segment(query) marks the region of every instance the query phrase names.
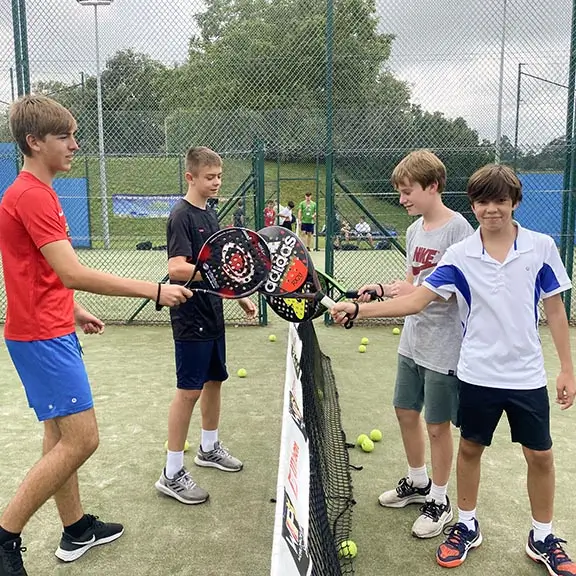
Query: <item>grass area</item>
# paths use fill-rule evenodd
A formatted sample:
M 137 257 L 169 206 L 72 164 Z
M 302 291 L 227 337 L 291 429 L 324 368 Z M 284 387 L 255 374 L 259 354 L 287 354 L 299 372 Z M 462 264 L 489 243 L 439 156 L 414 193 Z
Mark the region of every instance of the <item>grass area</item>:
M 181 159 L 173 156 L 153 157 L 107 157 L 106 164 L 109 223 L 111 241 L 113 248 L 134 248 L 137 243 L 148 240 L 155 245 L 165 245 L 165 218 L 130 218 L 113 216 L 111 196 L 117 194 L 152 195 L 183 195 L 186 190 Z M 314 199 L 318 189 L 318 231 L 325 225 L 325 166 L 313 164 L 281 163 L 270 161 L 265 163 L 265 196 L 286 205 L 292 199 L 296 205 L 303 199 L 305 192 L 312 191 Z M 90 222 L 94 248 L 102 248 L 102 209 L 100 183 L 99 162 L 97 157 L 78 157 L 69 177 L 88 177 L 90 204 Z M 381 223 L 396 228 L 401 235 L 412 220 L 400 206 L 394 204 L 395 197 L 388 202 L 362 194 L 361 189 L 352 190 L 372 215 Z M 230 198 L 250 174 L 252 168 L 251 159 L 225 158 L 220 208 L 224 207 L 226 199 Z M 337 210 L 354 225 L 361 212 L 347 197 L 339 187 L 335 186 L 335 200 Z M 250 190 L 247 205 L 247 225 L 254 225 L 254 195 Z M 230 212 L 223 223 L 232 224 L 232 215 Z M 319 243 L 322 248 L 324 240 L 319 239 Z
M 286 323 L 275 319 L 269 328 L 228 329 L 228 369 L 233 376 L 240 367 L 247 369 L 248 378 L 231 377 L 224 387 L 221 435 L 226 444 L 244 461 L 245 469 L 238 475 L 194 467 L 192 450 L 185 459 L 196 480 L 212 494 L 209 503 L 188 508 L 157 493 L 154 486 L 163 466 L 168 408 L 174 389 L 172 337 L 168 327 L 109 327 L 103 336 L 83 336 L 86 363 L 93 387 L 101 439 L 99 450 L 78 472 L 85 510 L 125 524 L 126 534 L 114 544 L 96 548 L 73 564 L 62 566 L 53 556 L 61 531 L 53 501 L 47 502 L 23 532 L 27 570 L 30 574 L 99 576 L 105 574 L 236 576 L 269 574 L 275 497 L 287 339 Z M 349 440 L 377 426 L 385 437 L 369 455 L 353 448 L 350 462 L 363 470 L 352 470 L 355 504 L 352 519 L 352 536 L 360 550 L 354 564 L 357 576 L 446 574 L 434 561 L 434 552 L 441 539 L 415 540 L 409 532 L 419 508 L 383 509 L 376 503 L 379 493 L 393 487 L 406 470 L 401 440 L 392 405 L 398 339 L 388 327 L 327 328 L 317 321 L 316 328 L 322 350 L 331 357 L 339 392 L 344 429 Z M 525 486 L 526 467 L 519 447 L 510 443 L 507 421 L 503 419 L 483 460 L 479 512 L 485 543 L 470 554 L 464 569 L 468 576 L 495 574 L 538 576 L 546 572 L 527 558 L 523 549 L 531 521 Z M 0 510 L 4 508 L 30 466 L 39 458 L 42 430 L 29 408 L 4 344 L 0 342 L 0 370 L 4 378 L 0 392 L 1 450 L 0 457 Z M 576 556 L 576 502 L 572 496 L 576 465 L 576 436 L 573 409 L 563 413 L 553 404 L 551 412 L 557 472 L 555 531 L 568 541 L 567 551 Z M 541 328 L 551 395 L 554 391 L 554 380 L 559 368 L 548 329 Z M 199 440 L 199 413 L 194 414 L 188 439 L 193 448 Z M 365 335 L 371 340 L 366 354 L 357 353 L 358 340 Z M 449 483 L 449 496 L 455 501 L 454 476 Z M 267 342 L 272 331 L 279 337 L 276 343 Z

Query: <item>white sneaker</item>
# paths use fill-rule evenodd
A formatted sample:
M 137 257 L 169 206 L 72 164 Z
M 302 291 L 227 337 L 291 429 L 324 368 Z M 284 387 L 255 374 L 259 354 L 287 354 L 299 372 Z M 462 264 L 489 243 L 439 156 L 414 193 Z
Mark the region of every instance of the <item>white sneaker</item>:
M 430 491 L 432 483 L 430 479 L 426 488 L 414 487 L 407 477 L 403 477 L 398 483 L 398 485 L 395 489 L 387 491 L 380 495 L 378 500 L 381 506 L 395 508 L 402 508 L 409 504 L 425 504 L 426 498 Z
M 453 518 L 453 513 L 449 499 L 446 496 L 446 504 L 439 504 L 433 500 L 426 501 L 424 505 L 420 508 L 421 514 L 414 523 L 412 529 L 412 534 L 418 538 L 431 538 L 440 535 L 444 528 Z

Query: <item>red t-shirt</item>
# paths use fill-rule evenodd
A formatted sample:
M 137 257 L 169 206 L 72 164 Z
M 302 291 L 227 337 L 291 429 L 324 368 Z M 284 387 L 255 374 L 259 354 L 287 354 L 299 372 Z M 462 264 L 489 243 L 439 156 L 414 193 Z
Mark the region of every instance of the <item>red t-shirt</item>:
M 21 341 L 47 340 L 69 334 L 75 331 L 74 308 L 74 295 L 71 289 L 66 288 L 41 253 L 40 248 L 52 242 L 69 239 L 68 228 L 58 196 L 53 189 L 28 172 L 22 171 L 5 193 L 0 204 L 0 246 L 7 299 L 7 311 L 4 338 Z
M 272 208 L 265 208 L 264 211 L 264 223 L 266 227 L 275 225 L 275 219 L 276 213 L 274 209 Z

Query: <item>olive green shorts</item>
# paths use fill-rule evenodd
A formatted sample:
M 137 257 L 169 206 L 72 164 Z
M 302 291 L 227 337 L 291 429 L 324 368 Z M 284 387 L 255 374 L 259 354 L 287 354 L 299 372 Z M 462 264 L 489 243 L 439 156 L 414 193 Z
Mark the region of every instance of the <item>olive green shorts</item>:
M 419 366 L 411 359 L 399 354 L 398 359 L 397 375 L 393 402 L 395 407 L 420 412 L 425 408 L 425 421 L 430 424 L 439 424 L 450 421 L 456 426 L 458 425 L 459 379 L 454 375 L 444 374 Z

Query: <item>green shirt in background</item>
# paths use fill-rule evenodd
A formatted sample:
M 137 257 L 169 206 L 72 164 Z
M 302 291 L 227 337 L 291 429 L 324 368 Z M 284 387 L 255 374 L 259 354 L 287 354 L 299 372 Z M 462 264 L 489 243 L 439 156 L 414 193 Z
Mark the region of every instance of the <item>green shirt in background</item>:
M 315 215 L 316 211 L 316 203 L 313 201 L 307 204 L 305 199 L 299 204 L 298 208 L 301 213 L 301 222 L 307 224 L 313 224 L 314 220 L 313 216 Z

